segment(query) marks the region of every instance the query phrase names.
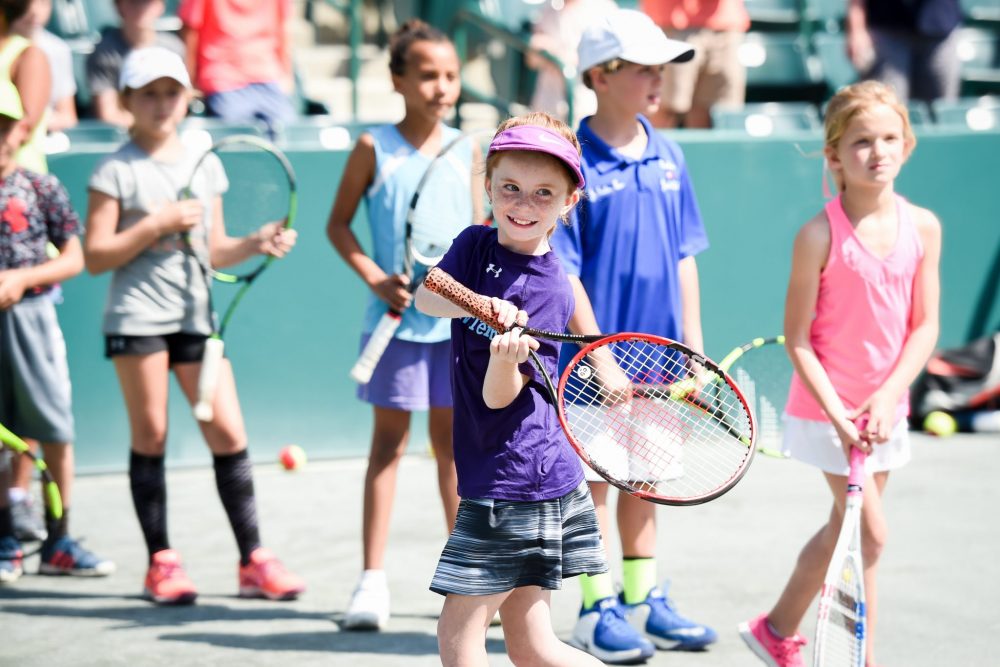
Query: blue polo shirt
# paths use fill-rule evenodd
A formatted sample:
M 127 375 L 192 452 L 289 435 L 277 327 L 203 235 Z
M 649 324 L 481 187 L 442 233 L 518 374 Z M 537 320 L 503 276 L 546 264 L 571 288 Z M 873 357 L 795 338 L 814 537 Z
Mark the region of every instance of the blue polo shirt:
M 682 259 L 699 253 L 708 247 L 708 241 L 681 149 L 676 143 L 656 131 L 641 114 L 638 118 L 649 137 L 648 146 L 640 160 L 623 156 L 590 130 L 588 117 L 582 121 L 578 133 L 583 152 L 583 171 L 586 181 L 586 192 L 568 226 L 558 225 L 551 242 L 567 273 L 579 277 L 592 303 L 598 324 L 603 332 L 637 331 L 679 340 L 682 332 L 678 263 Z M 573 346 L 564 346 L 564 355 L 570 352 Z

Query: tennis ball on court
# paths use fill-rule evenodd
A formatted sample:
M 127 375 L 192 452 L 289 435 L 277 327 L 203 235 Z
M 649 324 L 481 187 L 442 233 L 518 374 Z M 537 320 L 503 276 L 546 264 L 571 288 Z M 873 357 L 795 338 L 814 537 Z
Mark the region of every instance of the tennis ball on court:
M 305 466 L 307 459 L 305 452 L 299 445 L 287 445 L 280 450 L 279 457 L 279 461 L 286 471 L 295 471 Z
M 923 426 L 925 431 L 934 435 L 941 437 L 945 437 L 953 435 L 957 429 L 957 424 L 955 419 L 947 413 L 942 411 L 931 411 L 925 418 Z

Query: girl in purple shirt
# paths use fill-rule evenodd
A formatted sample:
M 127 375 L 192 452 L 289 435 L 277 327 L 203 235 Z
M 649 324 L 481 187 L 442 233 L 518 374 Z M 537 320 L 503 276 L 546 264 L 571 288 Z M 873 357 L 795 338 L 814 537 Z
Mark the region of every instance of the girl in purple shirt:
M 454 400 L 454 444 L 460 502 L 457 519 L 435 573 L 430 589 L 446 596 L 438 627 L 439 652 L 444 665 L 487 665 L 486 630 L 499 609 L 508 653 L 515 664 L 601 665 L 599 661 L 559 641 L 551 629 L 550 596 L 566 577 L 604 572 L 607 568 L 592 502 L 580 463 L 565 438 L 538 371 L 528 361 L 529 350 L 535 350 L 551 375 L 557 371 L 559 346 L 511 331 L 500 333 L 422 286 L 416 294 L 417 308 L 430 315 L 452 318 L 452 376 Z M 490 145 L 484 184 L 493 205 L 497 228 L 469 227 L 457 239 L 438 267 L 477 293 L 491 297 L 496 319 L 506 327 L 524 325 L 563 331 L 574 309 L 572 290 L 548 241 L 553 230 L 578 202 L 584 182 L 580 167 L 580 147 L 570 128 L 546 114 L 534 113 L 503 122 Z

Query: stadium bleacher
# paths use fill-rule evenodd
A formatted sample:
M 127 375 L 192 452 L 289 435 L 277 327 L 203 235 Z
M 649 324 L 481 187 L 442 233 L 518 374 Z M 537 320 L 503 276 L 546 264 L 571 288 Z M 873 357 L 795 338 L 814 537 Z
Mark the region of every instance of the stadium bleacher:
M 752 24 L 739 54 L 747 69 L 747 110 L 739 113 L 724 109 L 715 114 L 720 127 L 755 125 L 757 132 L 768 126 L 771 132 L 808 128 L 821 114 L 822 103 L 839 88 L 858 79 L 858 73 L 846 57 L 843 27 L 846 0 L 745 0 Z M 456 3 L 382 0 L 376 3 L 382 27 L 385 12 L 395 7 L 397 22 L 409 11 L 418 12 L 450 33 L 456 19 L 463 12 L 481 17 L 510 34 L 506 40 L 469 27 L 468 58 L 487 59 L 490 82 L 483 94 L 466 96 L 463 101 L 486 102 L 507 113 L 529 102 L 535 74 L 524 66 L 524 53 L 531 30 L 531 23 L 542 7 L 537 0 L 468 0 Z M 959 124 L 954 119 L 971 110 L 975 120 L 994 107 L 979 101 L 982 96 L 1000 94 L 1000 2 L 996 0 L 960 0 L 967 19 L 959 37 L 964 99 L 952 105 L 910 105 L 911 117 L 917 126 L 938 123 Z M 84 76 L 85 61 L 104 27 L 119 22 L 112 0 L 53 0 L 53 14 L 47 27 L 70 44 L 78 87 L 77 104 L 81 118 L 89 117 L 90 99 Z M 303 94 L 309 82 L 298 79 L 295 104 L 306 117 L 302 123 L 285 129 L 280 140 L 297 144 L 313 140 L 332 147 L 354 139 L 355 127 L 366 119 L 354 118 L 349 122 L 328 117 L 332 105 L 343 111 L 348 100 L 314 100 Z M 314 17 L 313 4 L 335 5 L 350 17 L 349 6 L 361 0 L 304 0 L 296 5 L 306 17 Z M 169 0 L 160 28 L 172 31 L 180 27 L 176 12 L 179 0 Z M 91 143 L 99 130 L 85 126 L 75 137 L 71 132 L 68 146 Z M 373 32 L 369 26 L 367 40 L 384 49 L 384 26 Z M 621 6 L 636 7 L 636 2 L 619 2 Z M 803 110 L 813 104 L 813 113 Z
M 713 126 L 719 129 L 741 129 L 751 136 L 769 136 L 773 134 L 792 131 L 816 131 L 823 126 L 815 105 L 807 102 L 765 102 L 763 103 L 749 103 L 740 109 L 715 108 L 712 112 Z

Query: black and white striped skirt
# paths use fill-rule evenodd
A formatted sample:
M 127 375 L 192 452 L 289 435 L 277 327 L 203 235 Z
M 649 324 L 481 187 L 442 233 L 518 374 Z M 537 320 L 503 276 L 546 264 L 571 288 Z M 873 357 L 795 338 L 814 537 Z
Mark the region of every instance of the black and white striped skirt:
M 605 573 L 608 568 L 593 503 L 587 483 L 583 483 L 562 497 L 544 501 L 518 501 L 465 498 L 461 500 L 455 526 L 442 552 L 430 589 L 438 594 L 488 595 L 506 592 L 518 587 L 537 586 L 547 589 L 560 589 L 563 579 L 583 574 Z

